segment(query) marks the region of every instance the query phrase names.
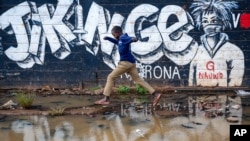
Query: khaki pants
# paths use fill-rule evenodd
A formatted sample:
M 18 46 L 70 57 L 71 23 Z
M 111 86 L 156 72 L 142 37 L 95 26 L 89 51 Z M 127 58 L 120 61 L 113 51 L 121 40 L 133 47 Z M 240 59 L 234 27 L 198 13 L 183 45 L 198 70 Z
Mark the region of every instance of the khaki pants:
M 136 65 L 136 64 L 128 62 L 129 61 L 121 61 L 117 64 L 119 65 L 108 75 L 106 85 L 104 89 L 103 95 L 104 94 L 106 96 L 110 96 L 115 79 L 125 73 L 128 73 L 132 78 L 135 83 L 143 87 L 148 90 L 149 93 L 152 94 L 155 92 L 155 89 L 153 88 L 146 82 L 142 79 L 140 77 L 137 70 Z

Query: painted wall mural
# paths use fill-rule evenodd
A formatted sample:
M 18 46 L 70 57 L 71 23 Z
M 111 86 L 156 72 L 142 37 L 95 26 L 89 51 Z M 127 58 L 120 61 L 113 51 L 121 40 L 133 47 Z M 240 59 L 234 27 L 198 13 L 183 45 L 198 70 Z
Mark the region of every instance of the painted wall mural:
M 200 37 L 201 43 L 196 55 L 193 60 L 190 67 L 190 80 L 189 84 L 193 84 L 205 86 L 239 86 L 241 85 L 244 72 L 244 55 L 241 49 L 236 45 L 230 43 L 228 35 L 223 32 L 224 30 L 232 28 L 232 23 L 233 19 L 230 11 L 234 8 L 239 8 L 235 1 L 229 1 L 227 2 L 215 0 L 208 1 L 196 0 L 191 6 L 194 17 L 198 28 L 203 28 L 204 34 Z
M 131 49 L 137 60 L 137 66 L 141 76 L 145 79 L 179 81 L 186 80 L 185 85 L 179 84 L 175 86 L 213 86 L 230 87 L 247 85 L 248 81 L 247 75 L 248 65 L 248 41 L 246 36 L 250 26 L 250 19 L 249 2 L 245 1 L 198 0 L 185 0 L 161 2 L 149 1 L 133 2 L 121 1 L 117 2 L 101 0 L 92 1 L 78 0 L 74 0 L 28 1 L 18 2 L 10 0 L 10 2 L 1 2 L 2 6 L 0 16 L 0 54 L 2 59 L 0 67 L 0 83 L 5 85 L 7 73 L 15 71 L 19 72 L 31 71 L 39 66 L 39 70 L 47 69 L 54 71 L 51 67 L 47 66 L 46 57 L 51 55 L 58 60 L 59 64 L 64 61 L 75 53 L 85 51 L 81 58 L 101 58 L 99 62 L 90 62 L 93 66 L 89 70 L 87 63 L 83 65 L 79 73 L 84 73 L 84 71 L 95 71 L 102 70 L 95 65 L 103 63 L 111 70 L 115 68 L 119 61 L 119 54 L 116 46 L 108 41 L 103 40 L 103 36 L 111 36 L 111 28 L 115 25 L 119 25 L 123 27 L 124 31 L 130 35 L 139 38 L 138 42 L 131 44 Z M 80 76 L 78 81 L 88 79 L 86 76 Z M 75 62 L 72 60 L 71 64 L 80 65 L 80 61 Z M 66 71 L 60 68 L 56 71 Z M 125 3 L 123 7 L 118 3 Z M 19 81 L 23 81 L 20 77 Z M 46 81 L 45 77 L 42 81 Z M 38 74 L 41 75 L 43 71 Z

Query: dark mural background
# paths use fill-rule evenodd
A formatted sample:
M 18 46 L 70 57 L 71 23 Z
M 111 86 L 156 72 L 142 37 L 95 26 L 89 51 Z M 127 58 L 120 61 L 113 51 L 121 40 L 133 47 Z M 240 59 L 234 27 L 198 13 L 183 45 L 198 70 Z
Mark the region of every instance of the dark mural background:
M 228 13 L 224 12 L 228 16 L 225 20 L 222 13 L 214 17 L 222 17 L 222 23 L 231 22 L 231 28 L 227 27 L 216 32 L 221 33 L 219 39 L 213 38 L 212 41 L 205 36 L 204 26 L 200 29 L 196 26 L 197 22 L 190 8 L 191 4 L 207 1 L 179 0 L 136 0 L 132 1 L 126 0 L 98 0 L 94 1 L 86 0 L 50 0 L 44 1 L 40 0 L 28 1 L 14 0 L 0 1 L 0 37 L 1 41 L 0 48 L 0 88 L 38 88 L 48 85 L 58 88 L 86 86 L 104 85 L 107 76 L 115 67 L 119 61 L 119 57 L 116 46 L 103 40 L 104 35 L 112 37 L 110 31 L 113 25 L 121 25 L 126 33 L 139 39 L 139 42 L 133 43 L 131 49 L 137 60 L 138 71 L 142 77 L 154 86 L 189 87 L 224 87 L 229 88 L 240 87 L 249 88 L 249 77 L 250 59 L 249 52 L 250 2 L 246 0 L 232 1 L 236 2 L 237 8 L 229 4 L 224 6 Z M 124 75 L 115 82 L 118 84 L 132 84 L 128 75 Z M 212 25 L 216 29 L 221 26 L 216 23 Z M 206 42 L 211 49 L 206 48 Z M 214 1 L 214 5 L 219 4 Z M 210 44 L 215 43 L 214 47 Z M 203 38 L 205 42 L 201 42 Z

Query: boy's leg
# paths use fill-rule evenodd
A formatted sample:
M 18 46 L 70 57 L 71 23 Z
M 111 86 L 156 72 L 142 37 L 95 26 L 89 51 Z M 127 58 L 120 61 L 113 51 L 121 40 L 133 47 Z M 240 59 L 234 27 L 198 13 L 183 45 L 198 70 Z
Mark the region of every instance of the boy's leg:
M 153 105 L 153 107 L 157 105 L 161 97 L 161 94 L 155 92 L 155 89 L 151 86 L 145 81 L 141 78 L 140 77 L 137 70 L 136 66 L 134 63 L 133 68 L 132 66 L 128 72 L 131 76 L 133 80 L 134 80 L 136 84 L 138 84 L 148 90 L 148 92 L 154 96 Z
M 104 89 L 103 95 L 104 94 L 106 96 L 110 96 L 111 92 L 112 92 L 112 88 L 114 84 L 114 80 L 118 77 L 119 77 L 123 74 L 126 73 L 131 66 L 131 65 L 127 63 L 129 62 L 124 61 L 120 61 L 122 62 L 119 62 L 117 67 L 108 75 L 106 85 Z
M 132 66 L 128 72 L 131 76 L 133 80 L 133 82 L 134 80 L 136 84 L 138 84 L 148 90 L 149 93 L 152 94 L 155 92 L 155 89 L 151 86 L 139 76 L 137 69 L 135 64 L 134 63 L 133 68 Z
M 112 92 L 112 88 L 114 84 L 114 80 L 121 75 L 128 71 L 128 69 L 132 66 L 130 65 L 126 62 L 124 61 L 120 61 L 122 62 L 119 62 L 117 67 L 108 75 L 106 83 L 103 94 L 106 96 L 104 98 L 100 100 L 95 102 L 95 104 L 109 104 L 109 99 L 106 98 L 110 98 L 109 97 Z

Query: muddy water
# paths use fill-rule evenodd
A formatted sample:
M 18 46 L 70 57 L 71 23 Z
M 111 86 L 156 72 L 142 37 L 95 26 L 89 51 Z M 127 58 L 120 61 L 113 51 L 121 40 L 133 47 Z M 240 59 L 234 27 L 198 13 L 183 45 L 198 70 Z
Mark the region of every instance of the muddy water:
M 104 107 L 102 112 L 91 116 L 81 115 L 67 115 L 54 117 L 48 116 L 10 116 L 0 115 L 0 138 L 4 141 L 229 141 L 229 129 L 231 124 L 246 124 L 250 125 L 250 97 L 245 97 L 222 95 L 182 95 L 166 96 L 164 95 L 156 108 L 152 108 L 150 102 L 152 100 L 144 97 L 115 97 L 113 106 Z M 54 96 L 49 98 L 43 97 L 37 98 L 35 103 L 50 106 L 69 106 L 73 107 L 90 105 L 101 97 L 95 96 Z

